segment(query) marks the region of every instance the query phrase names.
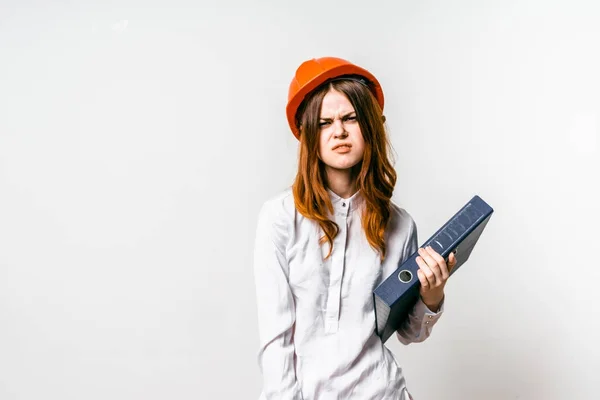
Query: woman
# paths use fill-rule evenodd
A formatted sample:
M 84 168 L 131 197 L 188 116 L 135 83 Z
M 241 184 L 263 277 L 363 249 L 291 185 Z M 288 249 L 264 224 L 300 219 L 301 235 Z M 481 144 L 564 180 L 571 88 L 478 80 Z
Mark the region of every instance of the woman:
M 396 181 L 396 174 L 389 159 L 389 144 L 384 126 L 383 93 L 376 77 L 362 68 L 340 58 L 326 57 L 309 60 L 300 65 L 290 86 L 287 113 L 288 122 L 300 145 L 298 172 L 293 187 L 266 201 L 259 214 L 254 256 L 254 269 L 257 294 L 260 340 L 259 363 L 263 376 L 262 399 L 410 399 L 401 368 L 376 334 L 372 292 L 377 285 L 394 271 L 398 264 L 417 250 L 417 229 L 410 214 L 390 201 Z M 425 341 L 443 310 L 444 286 L 456 261 L 452 254 L 447 262 L 432 249 L 419 249 L 420 298 L 405 323 L 396 335 L 403 344 Z

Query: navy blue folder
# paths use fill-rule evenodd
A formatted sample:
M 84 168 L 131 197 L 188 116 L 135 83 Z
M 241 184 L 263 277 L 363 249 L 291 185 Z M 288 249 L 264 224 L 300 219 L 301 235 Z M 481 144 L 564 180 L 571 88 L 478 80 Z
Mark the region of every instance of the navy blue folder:
M 417 300 L 419 295 L 420 282 L 417 275 L 418 265 L 415 260 L 419 252 L 415 252 L 400 265 L 395 272 L 383 281 L 373 292 L 375 308 L 376 326 L 376 332 L 384 342 L 403 324 Z M 467 261 L 473 249 L 491 217 L 493 210 L 486 202 L 476 195 L 451 218 L 427 241 L 421 247 L 430 246 L 443 257 L 447 260 L 451 252 L 456 251 L 457 263 L 451 272 L 451 275 Z

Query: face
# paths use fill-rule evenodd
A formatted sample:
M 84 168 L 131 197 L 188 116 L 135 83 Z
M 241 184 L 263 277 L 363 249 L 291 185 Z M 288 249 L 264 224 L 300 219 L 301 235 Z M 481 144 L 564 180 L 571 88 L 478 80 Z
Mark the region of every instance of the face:
M 365 144 L 363 138 L 357 118 L 355 110 L 348 99 L 344 94 L 333 89 L 330 89 L 323 99 L 319 123 L 320 123 L 319 155 L 321 160 L 330 168 L 341 170 L 349 169 L 358 164 L 363 158 Z

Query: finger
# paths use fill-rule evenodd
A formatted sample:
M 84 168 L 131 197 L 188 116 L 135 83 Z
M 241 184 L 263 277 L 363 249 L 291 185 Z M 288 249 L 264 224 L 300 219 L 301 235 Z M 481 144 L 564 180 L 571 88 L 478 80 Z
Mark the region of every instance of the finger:
M 448 279 L 449 275 L 447 264 L 445 259 L 430 246 L 428 246 L 425 250 L 430 254 L 432 258 L 436 261 L 440 271 L 440 280 L 444 281 Z
M 428 290 L 429 288 L 429 283 L 425 275 L 421 269 L 420 269 L 416 271 L 420 282 L 423 289 Z
M 424 260 L 423 259 L 423 258 L 419 256 L 415 259 L 420 269 L 424 275 L 430 287 L 435 287 L 436 279 L 435 275 Z
M 448 258 L 448 271 L 451 272 L 456 265 L 457 264 L 457 260 L 454 252 L 451 252 Z
M 438 263 L 430 254 L 427 250 L 421 248 L 420 250 L 419 248 L 419 253 L 426 263 L 430 270 L 434 273 L 437 283 L 439 284 L 443 283 L 443 280 L 441 271 L 438 265 Z

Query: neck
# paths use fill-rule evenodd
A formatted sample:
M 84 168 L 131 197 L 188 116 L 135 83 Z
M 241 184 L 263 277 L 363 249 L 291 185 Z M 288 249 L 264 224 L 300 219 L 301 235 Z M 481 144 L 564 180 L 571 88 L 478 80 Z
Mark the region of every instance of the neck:
M 349 198 L 356 193 L 356 179 L 355 175 L 351 169 L 340 170 L 327 167 L 325 168 L 326 173 L 327 185 L 329 189 L 342 198 L 346 199 Z

